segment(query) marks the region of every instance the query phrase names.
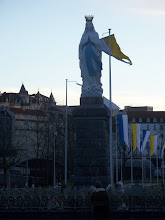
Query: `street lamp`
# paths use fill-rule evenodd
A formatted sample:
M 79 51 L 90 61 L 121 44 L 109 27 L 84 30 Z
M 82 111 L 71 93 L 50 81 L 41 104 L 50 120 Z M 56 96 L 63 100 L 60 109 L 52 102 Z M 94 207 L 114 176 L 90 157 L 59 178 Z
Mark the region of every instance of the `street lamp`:
M 56 173 L 55 160 L 55 138 L 57 134 L 56 127 L 54 130 L 54 176 L 53 174 L 54 180 L 53 178 L 54 182 L 53 180 L 53 185 L 55 188 L 56 182 Z
M 28 148 L 27 135 L 28 129 L 29 131 L 28 121 L 25 121 L 26 137 L 26 182 L 25 186 L 28 188 Z
M 65 119 L 65 185 L 67 185 L 67 83 L 69 82 L 73 82 L 77 84 L 78 85 L 82 86 L 83 85 L 79 84 L 75 81 L 68 81 L 68 79 L 66 79 L 66 104 Z

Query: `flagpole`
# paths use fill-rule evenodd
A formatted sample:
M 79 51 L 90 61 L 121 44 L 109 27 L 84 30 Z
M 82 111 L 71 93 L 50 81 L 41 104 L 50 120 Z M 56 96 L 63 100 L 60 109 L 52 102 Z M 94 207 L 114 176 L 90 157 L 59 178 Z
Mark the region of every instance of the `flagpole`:
M 66 108 L 65 113 L 65 174 L 64 172 L 65 178 L 64 176 L 65 185 L 67 185 L 67 163 L 68 159 L 67 156 L 68 158 L 67 154 L 68 142 L 67 144 L 68 134 L 68 127 L 67 129 L 68 125 L 68 110 L 67 106 L 68 108 L 67 103 L 67 86 L 68 82 L 73 82 L 77 84 L 78 85 L 83 86 L 81 85 L 75 81 L 69 81 L 67 78 L 66 80 L 66 103 L 65 110 Z
M 68 79 L 66 79 L 66 104 L 65 119 L 65 185 L 67 185 L 67 85 Z
M 56 159 L 55 161 L 56 157 L 55 159 L 56 152 L 55 154 L 56 148 L 56 144 L 55 146 L 57 132 L 56 130 L 56 126 L 54 129 L 54 151 L 53 149 L 54 153 L 54 168 L 53 172 L 54 170 L 53 181 L 53 187 L 57 186 L 56 185 Z
M 142 187 L 144 183 L 143 168 L 143 147 L 142 149 Z
M 122 148 L 121 151 L 121 182 L 123 182 L 122 167 Z
M 164 155 L 163 153 L 163 158 L 162 162 L 163 168 L 163 185 L 164 183 Z
M 132 160 L 132 145 L 131 147 L 131 184 L 133 184 L 133 173 Z
M 150 185 L 151 183 L 151 151 L 150 153 Z
M 117 143 L 118 145 L 117 138 L 117 114 L 116 116 L 116 184 L 118 181 L 118 156 Z
M 109 143 L 110 147 L 109 145 L 110 151 L 110 171 L 111 185 L 114 185 L 113 170 L 113 162 L 112 147 L 112 105 L 111 90 L 111 44 L 110 33 L 111 29 L 109 29 L 109 92 L 110 108 L 110 116 L 109 131 L 110 132 L 109 137 Z
M 157 158 L 156 156 L 157 166 L 157 186 L 158 184 L 158 151 L 157 154 Z

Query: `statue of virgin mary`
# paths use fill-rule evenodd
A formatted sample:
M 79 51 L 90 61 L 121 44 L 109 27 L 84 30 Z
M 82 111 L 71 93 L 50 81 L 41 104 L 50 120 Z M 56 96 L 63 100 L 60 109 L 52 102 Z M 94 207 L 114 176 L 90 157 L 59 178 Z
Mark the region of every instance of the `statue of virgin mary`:
M 82 92 L 81 97 L 98 97 L 102 96 L 103 91 L 102 89 L 102 85 L 100 79 L 101 79 L 102 61 L 101 63 L 102 54 L 101 45 L 98 34 L 95 30 L 92 22 L 93 16 L 86 16 L 86 26 L 79 45 L 79 57 L 80 63 L 81 75 L 83 83 L 82 88 Z

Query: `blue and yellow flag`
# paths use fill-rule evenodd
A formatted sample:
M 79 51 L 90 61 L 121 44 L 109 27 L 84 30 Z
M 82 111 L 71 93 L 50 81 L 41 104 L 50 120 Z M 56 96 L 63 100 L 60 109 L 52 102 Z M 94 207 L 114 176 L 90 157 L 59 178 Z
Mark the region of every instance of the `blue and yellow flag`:
M 148 139 L 150 134 L 150 131 L 146 130 L 143 130 L 143 139 L 141 149 L 142 152 L 144 150 Z
M 128 115 L 122 114 L 118 115 L 117 116 L 119 127 L 120 141 L 120 145 L 123 146 L 124 142 L 128 147 Z
M 165 142 L 161 150 L 161 147 L 160 149 L 160 158 L 162 159 L 164 155 L 165 144 Z
M 132 62 L 128 56 L 127 56 L 123 53 L 122 52 L 117 42 L 116 41 L 114 34 L 112 35 L 110 35 L 111 39 L 111 55 L 115 58 L 121 61 L 129 64 L 132 65 Z M 102 52 L 103 51 L 108 54 L 109 54 L 109 37 L 108 35 L 107 37 L 100 39 L 101 44 L 102 48 Z M 128 61 L 125 61 L 126 60 Z

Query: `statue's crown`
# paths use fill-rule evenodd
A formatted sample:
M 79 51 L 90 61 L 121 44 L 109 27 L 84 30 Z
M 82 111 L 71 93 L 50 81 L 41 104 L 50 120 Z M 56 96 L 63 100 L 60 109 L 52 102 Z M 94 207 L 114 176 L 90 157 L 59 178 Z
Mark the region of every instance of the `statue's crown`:
M 93 15 L 87 15 L 89 16 L 85 16 L 86 21 L 92 21 L 94 17 Z

